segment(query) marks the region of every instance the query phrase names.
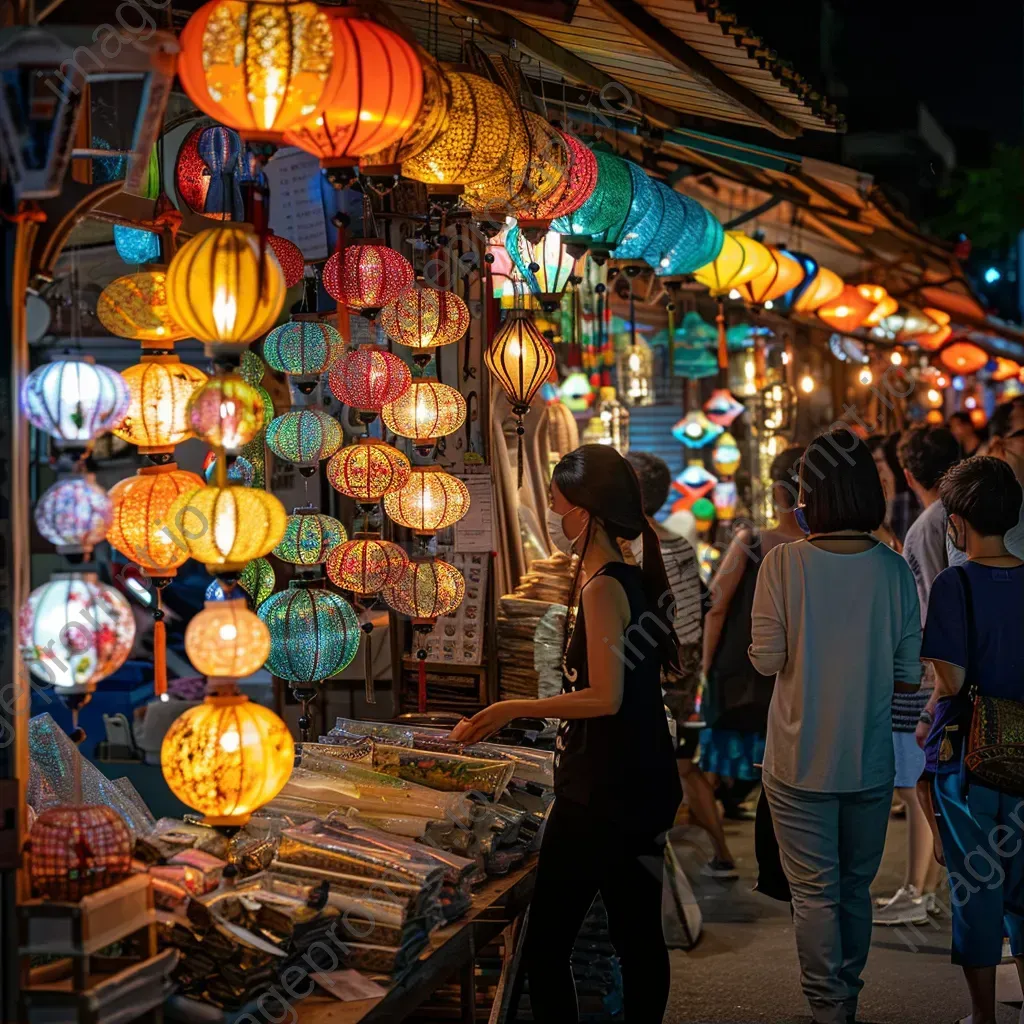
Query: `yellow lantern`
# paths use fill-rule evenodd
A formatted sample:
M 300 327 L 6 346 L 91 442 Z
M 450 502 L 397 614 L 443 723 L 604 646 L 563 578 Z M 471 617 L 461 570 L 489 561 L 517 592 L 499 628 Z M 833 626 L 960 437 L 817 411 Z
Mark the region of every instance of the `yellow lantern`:
M 554 352 L 535 326 L 525 310 L 516 309 L 511 311 L 485 353 L 485 364 L 503 388 L 520 422 L 518 432 L 521 436 L 524 431 L 522 420 L 540 387 L 547 379 L 555 364 Z
M 237 693 L 207 695 L 202 705 L 188 709 L 174 721 L 164 738 L 161 749 L 161 768 L 169 789 L 185 804 L 203 814 L 205 823 L 214 826 L 240 826 L 245 824 L 253 813 L 277 795 L 290 777 L 294 761 L 294 744 L 286 724 L 269 709 L 249 702 L 248 698 Z
M 409 616 L 415 625 L 429 625 L 440 617 L 449 615 L 456 610 L 461 603 L 465 593 L 465 579 L 459 570 L 448 563 L 434 559 L 412 558 L 397 585 L 385 587 L 383 595 L 388 605 L 400 613 Z
M 186 630 L 184 640 L 186 652 L 194 668 L 204 676 L 220 679 L 237 679 L 247 677 L 260 669 L 270 653 L 270 634 L 265 624 L 248 608 L 244 597 L 231 600 L 206 601 L 203 610 L 192 618 Z
M 808 313 L 816 310 L 823 305 L 837 298 L 844 288 L 844 283 L 841 277 L 826 267 L 819 265 L 816 275 L 793 304 L 794 312 Z
M 721 296 L 764 273 L 772 266 L 773 256 L 767 247 L 740 232 L 726 232 L 721 252 L 716 259 L 695 271 L 694 276 L 701 284 L 705 285 L 714 296 Z
M 389 517 L 399 525 L 407 528 L 418 534 L 428 535 L 447 528 L 464 517 L 469 510 L 470 500 L 468 488 L 460 479 L 445 472 L 438 465 L 412 466 L 410 478 L 401 489 L 384 495 L 384 507 Z
M 112 433 L 137 447 L 142 455 L 171 452 L 175 445 L 193 436 L 189 419 L 189 404 L 193 394 L 208 381 L 206 374 L 191 365 L 183 363 L 175 354 L 143 355 L 140 363 L 126 369 L 122 374 L 130 394 L 129 408 L 120 424 Z
M 101 323 L 112 335 L 142 342 L 144 348 L 167 348 L 175 342 L 188 336 L 188 332 L 176 321 L 170 310 L 166 287 L 166 273 L 162 270 L 143 271 L 117 278 L 103 289 L 97 301 L 96 314 Z
M 765 269 L 747 281 L 737 286 L 743 300 L 755 305 L 762 306 L 772 302 L 800 284 L 805 276 L 804 268 L 800 262 L 778 248 L 767 246 L 770 259 Z
M 338 451 L 329 461 L 326 468 L 328 480 L 335 489 L 364 506 L 375 506 L 384 494 L 402 487 L 408 480 L 410 472 L 410 461 L 401 451 L 377 439 L 364 437 Z
M 382 420 L 389 430 L 398 436 L 413 439 L 415 447 L 430 449 L 438 438 L 452 434 L 464 424 L 467 413 L 466 401 L 457 389 L 439 383 L 436 378 L 414 378 L 409 388 L 398 398 L 382 407 Z
M 741 458 L 739 449 L 736 440 L 730 432 L 726 431 L 719 436 L 712 451 L 712 464 L 716 472 L 725 477 L 730 477 L 736 472 L 740 464 Z
M 175 539 L 184 545 L 190 555 L 206 565 L 210 573 L 229 574 L 240 572 L 249 561 L 270 553 L 284 535 L 287 517 L 284 507 L 276 497 L 264 490 L 236 485 L 220 486 L 208 485 L 179 495 L 168 511 Z
M 863 321 L 863 327 L 875 327 L 885 318 L 896 312 L 899 307 L 898 301 L 890 296 L 883 286 L 875 284 L 860 284 L 856 287 L 861 296 L 874 304 L 874 307 Z
M 214 227 L 200 232 L 182 246 L 171 261 L 167 275 L 168 302 L 175 319 L 195 338 L 206 343 L 248 344 L 267 332 L 275 325 L 283 306 L 286 291 L 284 275 L 272 248 L 267 245 L 261 257 L 259 240 L 252 230 L 239 226 Z

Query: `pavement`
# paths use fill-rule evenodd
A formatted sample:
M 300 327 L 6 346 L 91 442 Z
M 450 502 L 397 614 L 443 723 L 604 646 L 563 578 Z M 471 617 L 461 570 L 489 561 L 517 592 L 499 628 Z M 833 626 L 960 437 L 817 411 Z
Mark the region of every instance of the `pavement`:
M 757 868 L 753 850 L 753 822 L 729 823 L 726 830 L 741 876 L 736 883 L 707 882 L 697 894 L 704 916 L 704 933 L 695 951 L 672 951 L 673 983 L 664 1024 L 802 1024 L 811 1020 L 800 990 L 798 964 L 788 906 L 751 892 Z M 970 1005 L 961 971 L 949 963 L 950 926 L 947 916 L 919 929 L 875 927 L 858 1020 L 868 1024 L 952 1024 L 969 1013 Z M 884 859 L 873 889 L 876 896 L 893 893 L 903 881 L 905 824 L 898 819 L 890 823 Z M 1019 1010 L 1005 1004 L 999 1008 L 998 1024 L 1017 1024 Z

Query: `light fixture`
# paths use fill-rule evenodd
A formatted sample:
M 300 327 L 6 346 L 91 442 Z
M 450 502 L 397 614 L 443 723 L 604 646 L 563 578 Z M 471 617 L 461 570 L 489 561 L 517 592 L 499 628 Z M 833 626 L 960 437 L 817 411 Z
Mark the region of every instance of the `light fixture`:
M 234 452 L 253 440 L 262 428 L 264 411 L 262 398 L 255 387 L 247 383 L 238 374 L 226 374 L 208 380 L 191 393 L 188 408 L 188 423 L 193 433 L 210 446 Z
M 732 477 L 739 467 L 741 458 L 739 448 L 735 439 L 732 434 L 727 431 L 719 436 L 712 450 L 711 458 L 713 467 L 717 473 L 724 477 Z
M 407 288 L 394 300 L 382 310 L 380 320 L 385 333 L 394 341 L 417 350 L 424 350 L 458 342 L 465 335 L 470 323 L 469 311 L 464 301 L 453 292 L 424 286 Z
M 524 310 L 512 310 L 493 338 L 485 353 L 485 364 L 504 391 L 518 420 L 517 432 L 521 438 L 525 431 L 522 421 L 540 387 L 548 378 L 555 364 L 555 356 L 551 347 L 539 332 Z
M 266 446 L 282 461 L 297 465 L 304 476 L 312 475 L 320 461 L 329 458 L 341 447 L 343 436 L 339 422 L 323 410 L 311 408 L 303 408 L 285 413 L 271 421 L 266 428 Z
M 591 149 L 574 135 L 561 129 L 557 129 L 567 148 L 568 160 L 566 171 L 554 189 L 544 196 L 525 203 L 517 203 L 517 225 L 531 242 L 539 241 L 548 230 L 552 221 L 575 211 L 588 199 L 597 184 L 597 162 Z
M 308 394 L 312 392 L 319 378 L 342 352 L 344 340 L 341 334 L 331 325 L 322 321 L 315 315 L 294 315 L 291 321 L 271 330 L 263 341 L 263 357 L 271 368 L 287 375 L 302 393 Z
M 327 559 L 326 570 L 329 579 L 338 587 L 362 596 L 378 593 L 388 586 L 392 586 L 398 583 L 409 563 L 408 556 L 399 545 L 382 539 L 379 535 L 368 533 L 358 533 L 350 540 L 341 544 L 332 550 Z
M 22 412 L 33 426 L 61 442 L 84 446 L 120 424 L 132 401 L 127 384 L 120 374 L 85 357 L 62 359 L 41 366 L 29 373 L 21 386 L 20 401 Z
M 455 611 L 462 602 L 465 592 L 465 580 L 461 572 L 451 564 L 434 559 L 410 559 L 409 565 L 396 585 L 385 588 L 383 592 L 386 603 L 396 611 L 411 618 L 414 624 L 431 625 L 436 619 L 450 614 Z
M 699 448 L 708 444 L 723 433 L 724 427 L 712 421 L 700 410 L 688 412 L 672 429 L 673 437 L 688 448 Z
M 188 331 L 174 319 L 168 302 L 166 284 L 166 273 L 162 270 L 147 270 L 117 278 L 103 289 L 96 302 L 96 315 L 102 325 L 113 335 L 142 342 L 144 347 L 168 348 L 175 342 L 188 336 Z
M 112 431 L 120 438 L 139 447 L 140 453 L 146 455 L 159 455 L 171 452 L 176 445 L 192 437 L 189 412 L 191 398 L 208 380 L 207 375 L 197 368 L 182 362 L 175 354 L 144 354 L 139 364 L 127 368 L 122 374 L 130 395 L 130 403 L 121 423 Z
M 410 475 L 410 464 L 408 458 L 396 448 L 374 438 L 364 437 L 341 449 L 327 464 L 327 478 L 332 487 L 363 505 L 376 505 L 385 494 L 403 487 Z
M 738 299 L 742 297 L 739 287 L 768 270 L 772 263 L 773 256 L 767 247 L 740 232 L 728 231 L 725 235 L 722 250 L 714 260 L 694 271 L 694 277 L 716 297 L 728 293 L 730 298 Z
M 278 558 L 293 565 L 306 566 L 322 564 L 333 550 L 347 540 L 347 532 L 340 521 L 320 512 L 312 506 L 298 508 L 287 518 L 284 535 L 272 553 Z
M 412 439 L 416 448 L 430 451 L 438 438 L 452 434 L 464 424 L 467 413 L 467 404 L 460 392 L 451 386 L 440 384 L 436 378 L 421 377 L 412 379 L 411 384 L 397 399 L 383 406 L 381 416 L 386 427 L 396 435 Z
M 359 411 L 364 422 L 371 422 L 386 404 L 397 399 L 408 389 L 411 383 L 411 373 L 408 366 L 396 355 L 371 344 L 359 346 L 356 350 L 339 356 L 331 366 L 328 378 L 329 389 L 340 402 Z
M 816 311 L 818 317 L 839 332 L 847 334 L 862 325 L 875 306 L 871 298 L 865 298 L 857 286 L 847 285 L 834 299 L 823 304 Z
M 809 373 L 805 372 L 801 377 L 798 385 L 800 389 L 804 394 L 809 395 L 813 393 L 816 385 L 814 379 Z
M 771 308 L 773 301 L 795 288 L 802 282 L 805 274 L 804 267 L 784 250 L 770 246 L 766 246 L 771 261 L 761 272 L 737 287 L 738 297 L 755 306 L 762 306 L 767 309 Z M 730 291 L 730 298 L 734 297 Z
M 57 548 L 59 554 L 88 554 L 105 536 L 112 517 L 112 505 L 107 493 L 97 485 L 93 474 L 74 474 L 59 480 L 41 496 L 34 510 L 34 518 L 40 534 Z
M 551 228 L 572 238 L 566 240 L 571 245 L 576 246 L 575 253 L 580 256 L 593 238 L 605 236 L 610 230 L 617 235 L 628 216 L 633 197 L 633 185 L 628 164 L 615 154 L 600 150 L 594 152 L 597 169 L 596 184 L 587 200 L 575 210 L 552 221 Z
M 816 272 L 792 303 L 794 312 L 807 313 L 814 312 L 820 307 L 835 300 L 842 293 L 845 286 L 843 281 L 838 274 L 823 266 L 817 266 Z
M 284 278 L 285 288 L 291 288 L 303 280 L 305 273 L 305 260 L 301 249 L 294 243 L 288 239 L 269 231 L 266 240 L 267 244 L 274 254 L 281 268 Z
M 530 242 L 518 227 L 512 226 L 507 233 L 505 247 L 531 293 L 545 310 L 551 312 L 558 307 L 567 286 L 577 271 L 577 261 L 570 251 L 562 236 L 557 231 L 549 231 L 537 242 Z
M 965 342 L 956 342 L 949 345 L 939 353 L 939 359 L 947 369 L 958 374 L 965 375 L 975 373 L 983 368 L 989 361 L 987 353 L 979 347 L 971 343 Z
M 430 535 L 453 525 L 467 514 L 470 504 L 470 495 L 467 487 L 460 479 L 444 471 L 438 465 L 412 466 L 410 478 L 402 488 L 385 494 L 383 498 L 385 511 L 394 522 L 420 535 Z
M 202 611 L 192 617 L 185 631 L 184 639 L 185 651 L 194 668 L 200 675 L 221 679 L 240 679 L 251 675 L 262 667 L 270 652 L 270 635 L 265 625 L 247 606 L 244 597 L 227 600 L 207 600 Z
M 379 242 L 367 241 L 350 244 L 332 254 L 323 267 L 322 278 L 324 288 L 331 297 L 351 310 L 372 318 L 385 306 L 394 301 L 402 291 L 412 283 L 414 276 L 413 268 L 407 259 L 395 250 Z
M 858 372 L 858 382 L 863 386 L 868 386 L 872 383 L 873 379 L 872 371 L 869 368 L 865 367 Z

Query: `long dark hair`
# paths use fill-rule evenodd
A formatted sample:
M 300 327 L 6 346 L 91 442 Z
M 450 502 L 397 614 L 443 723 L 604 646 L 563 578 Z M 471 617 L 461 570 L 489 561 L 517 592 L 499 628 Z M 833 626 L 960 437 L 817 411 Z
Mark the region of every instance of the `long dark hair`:
M 552 481 L 568 501 L 590 513 L 587 529 L 569 592 L 568 607 L 572 608 L 578 596 L 579 579 L 584 559 L 594 532 L 595 521 L 599 521 L 613 541 L 643 539 L 643 580 L 648 609 L 661 627 L 657 642 L 662 666 L 666 671 L 679 673 L 679 646 L 671 618 L 664 610 L 675 605 L 662 557 L 659 538 L 644 512 L 641 488 L 634 467 L 611 446 L 589 444 L 581 446 L 563 457 L 553 469 Z

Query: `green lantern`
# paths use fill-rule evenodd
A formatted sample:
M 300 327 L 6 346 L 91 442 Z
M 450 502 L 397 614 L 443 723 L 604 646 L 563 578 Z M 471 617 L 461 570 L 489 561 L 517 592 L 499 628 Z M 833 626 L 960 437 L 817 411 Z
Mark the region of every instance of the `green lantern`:
M 336 519 L 320 512 L 311 506 L 298 508 L 287 518 L 284 536 L 272 553 L 283 561 L 300 566 L 316 565 L 325 562 L 331 551 L 348 539 L 344 526 Z
M 595 151 L 597 166 L 597 184 L 586 202 L 577 210 L 552 222 L 553 229 L 572 237 L 566 241 L 575 247 L 581 256 L 593 237 L 602 236 L 618 227 L 619 233 L 628 216 L 633 197 L 633 191 L 630 171 L 627 162 L 609 152 Z
M 272 594 L 276 583 L 275 572 L 270 562 L 265 558 L 260 557 L 252 560 L 245 565 L 237 584 L 251 599 L 252 607 L 257 608 Z M 220 580 L 214 579 L 207 589 L 205 595 L 206 601 L 227 599 Z
M 273 419 L 266 429 L 266 443 L 276 457 L 284 461 L 298 465 L 303 476 L 312 476 L 319 461 L 328 458 L 336 452 L 342 443 L 342 431 L 337 421 L 324 411 L 312 409 L 292 410 Z
M 286 374 L 292 379 L 300 392 L 308 394 L 314 389 L 321 374 L 325 372 L 343 347 L 344 341 L 341 334 L 331 325 L 321 321 L 317 317 L 297 316 L 293 320 L 270 331 L 263 342 L 263 355 L 270 368 Z

